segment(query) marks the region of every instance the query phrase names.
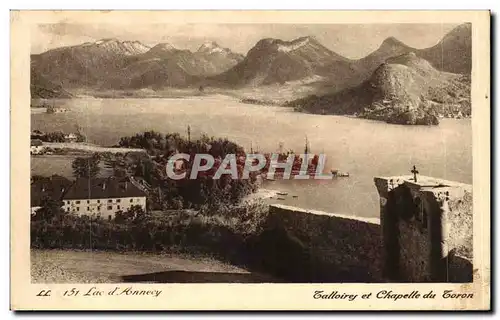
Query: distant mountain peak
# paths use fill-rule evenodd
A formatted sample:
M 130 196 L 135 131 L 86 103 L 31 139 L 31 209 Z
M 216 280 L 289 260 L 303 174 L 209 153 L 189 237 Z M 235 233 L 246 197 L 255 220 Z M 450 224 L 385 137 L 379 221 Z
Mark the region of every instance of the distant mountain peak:
M 470 22 L 467 22 L 463 23 L 454 28 L 455 31 L 466 30 L 471 30 L 472 24 Z
M 207 53 L 221 53 L 227 50 L 221 47 L 214 41 L 206 41 L 199 47 L 198 52 Z
M 466 74 L 470 74 L 472 65 L 472 27 L 471 23 L 463 23 L 454 28 L 445 35 L 435 46 L 421 50 L 420 55 L 427 60 L 438 69 L 441 70 L 454 73 Z
M 406 47 L 408 46 L 396 38 L 392 36 L 387 38 L 382 42 L 381 47 L 385 46 L 396 47 Z
M 115 38 L 103 38 L 105 39 L 101 39 L 95 42 L 94 43 L 94 44 L 99 45 L 101 45 L 109 43 L 117 43 L 120 41 Z
M 160 44 L 156 44 L 153 48 L 152 46 L 151 51 L 167 51 L 176 50 L 176 49 L 172 44 L 168 43 L 158 43 Z
M 268 47 L 274 50 L 282 52 L 290 52 L 298 49 L 305 46 L 310 44 L 317 45 L 320 43 L 314 37 L 310 36 L 303 36 L 305 37 L 300 37 L 290 41 L 285 41 L 280 39 L 270 38 L 265 38 L 259 41 L 255 46 L 256 48 Z
M 282 43 L 278 44 L 278 51 L 287 52 L 293 51 L 298 49 L 309 44 L 312 38 L 308 37 L 301 37 L 286 43 Z
M 131 55 L 140 54 L 145 52 L 149 50 L 149 47 L 145 45 L 138 41 L 121 41 L 115 38 L 106 38 L 93 42 L 94 43 L 88 42 L 83 44 L 82 46 L 87 47 L 95 47 L 107 50 L 118 54 Z
M 210 48 L 215 47 L 219 47 L 219 46 L 216 41 L 205 41 L 202 45 L 201 47 L 206 47 Z
M 273 38 L 265 38 L 258 41 L 248 52 L 244 59 L 234 67 L 226 72 L 217 77 L 217 80 L 232 86 L 250 85 L 254 86 L 274 84 L 284 84 L 291 81 L 309 81 L 313 78 L 315 82 L 322 81 L 333 73 L 337 66 L 340 68 L 348 68 L 348 59 L 332 51 L 320 43 L 314 37 L 306 36 L 302 36 L 289 41 Z
M 304 40 L 311 41 L 318 41 L 316 37 L 311 35 L 306 36 L 300 37 L 294 40 L 295 41 L 306 41 Z
M 449 40 L 452 38 L 461 39 L 459 40 L 464 41 L 469 42 L 471 37 L 471 31 L 472 33 L 471 27 L 471 23 L 464 23 L 459 25 L 446 34 L 441 41 L 441 42 Z

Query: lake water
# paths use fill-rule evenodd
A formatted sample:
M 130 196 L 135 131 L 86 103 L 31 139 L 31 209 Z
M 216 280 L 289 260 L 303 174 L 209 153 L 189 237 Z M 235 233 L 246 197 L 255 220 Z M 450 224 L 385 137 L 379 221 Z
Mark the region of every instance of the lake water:
M 410 174 L 411 166 L 416 165 L 421 174 L 472 184 L 472 132 L 470 119 L 442 119 L 440 126 L 402 126 L 367 120 L 339 116 L 313 115 L 294 112 L 287 108 L 242 104 L 237 100 L 222 96 L 211 96 L 179 99 L 75 99 L 61 102 L 70 112 L 58 114 L 31 114 L 32 129 L 46 131 L 75 131 L 76 125 L 81 127 L 90 142 L 105 145 L 115 145 L 121 137 L 143 131 L 176 132 L 186 135 L 186 127 L 190 124 L 192 137 L 205 133 L 212 136 L 226 137 L 237 142 L 249 150 L 251 145 L 263 152 L 278 151 L 280 143 L 284 150 L 291 149 L 298 153 L 303 153 L 306 135 L 309 141 L 311 152 L 327 154 L 327 167 L 349 172 L 351 177 L 331 180 L 292 180 L 268 182 L 265 187 L 289 192 L 285 200 L 274 200 L 280 203 L 307 208 L 367 217 L 377 217 L 379 213 L 379 198 L 372 179 L 376 176 L 384 176 Z

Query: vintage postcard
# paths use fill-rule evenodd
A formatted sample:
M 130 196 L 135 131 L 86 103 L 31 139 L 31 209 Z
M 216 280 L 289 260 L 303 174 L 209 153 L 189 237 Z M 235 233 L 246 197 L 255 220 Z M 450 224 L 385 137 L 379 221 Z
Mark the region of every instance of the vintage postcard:
M 11 11 L 11 309 L 17 310 L 490 310 L 490 11 L 81 11 Z

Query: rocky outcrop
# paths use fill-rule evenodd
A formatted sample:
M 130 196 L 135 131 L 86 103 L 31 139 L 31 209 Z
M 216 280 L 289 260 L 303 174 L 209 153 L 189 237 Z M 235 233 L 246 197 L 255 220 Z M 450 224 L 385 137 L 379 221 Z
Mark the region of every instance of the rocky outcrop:
M 352 115 L 369 119 L 385 121 L 389 123 L 415 125 L 435 125 L 439 123 L 438 118 L 451 109 L 455 110 L 464 116 L 470 115 L 470 83 L 468 77 L 460 75 L 438 71 L 427 61 L 419 57 L 414 53 L 409 53 L 388 59 L 376 69 L 369 79 L 358 86 L 344 90 L 340 92 L 320 97 L 315 96 L 293 101 L 287 105 L 293 107 L 298 111 L 325 114 Z

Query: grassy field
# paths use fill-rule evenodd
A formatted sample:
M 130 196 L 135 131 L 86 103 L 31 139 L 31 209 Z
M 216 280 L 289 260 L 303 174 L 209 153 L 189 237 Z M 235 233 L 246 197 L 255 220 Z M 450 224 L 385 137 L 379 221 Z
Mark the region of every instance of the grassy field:
M 260 274 L 251 273 L 244 269 L 209 258 L 183 255 L 162 254 L 122 253 L 87 251 L 53 250 L 31 250 L 31 278 L 33 283 L 106 283 L 129 282 L 171 283 L 194 282 L 273 282 L 270 278 Z
M 31 156 L 31 175 L 50 176 L 56 174 L 61 175 L 67 178 L 74 179 L 72 167 L 72 163 L 77 157 L 82 155 L 70 155 L 41 155 Z M 106 168 L 104 162 L 101 162 L 100 165 L 101 169 L 99 175 L 99 176 L 106 177 L 112 175 L 112 169 Z

